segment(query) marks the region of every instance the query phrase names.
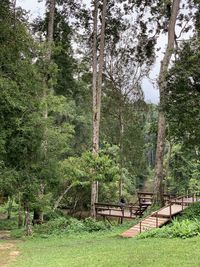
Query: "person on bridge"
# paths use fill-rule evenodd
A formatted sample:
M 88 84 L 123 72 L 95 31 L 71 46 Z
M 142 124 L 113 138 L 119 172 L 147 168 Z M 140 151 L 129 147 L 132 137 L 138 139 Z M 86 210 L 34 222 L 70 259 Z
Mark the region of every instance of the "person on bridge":
M 125 206 L 126 204 L 125 198 L 122 196 L 120 199 L 119 204 L 122 210 Z

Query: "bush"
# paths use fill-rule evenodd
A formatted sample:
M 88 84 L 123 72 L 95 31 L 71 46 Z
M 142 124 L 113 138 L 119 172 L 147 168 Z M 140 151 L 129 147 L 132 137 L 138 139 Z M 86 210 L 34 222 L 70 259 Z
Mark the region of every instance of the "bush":
M 59 217 L 63 217 L 63 213 L 61 211 L 57 210 L 55 211 L 50 211 L 44 214 L 44 221 L 48 221 L 59 218 Z
M 11 237 L 14 238 L 21 238 L 25 236 L 26 234 L 25 233 L 25 229 L 23 228 L 19 228 L 21 229 L 15 229 L 11 231 Z
M 157 228 L 150 231 L 144 232 L 139 235 L 138 238 L 142 238 L 140 239 L 153 237 L 156 238 L 177 238 L 175 237 L 184 238 L 188 238 L 199 235 L 200 233 L 200 221 L 196 220 L 196 219 L 193 221 L 187 219 L 179 222 L 178 220 L 173 220 L 171 225 L 162 227 L 163 228 Z
M 101 221 L 97 221 L 91 218 L 88 218 L 83 221 L 72 218 L 58 217 L 60 218 L 53 219 L 42 225 L 38 225 L 34 226 L 34 231 L 39 234 L 46 235 L 50 235 L 52 234 L 57 235 L 65 233 L 91 232 L 103 230 L 110 229 L 111 226 L 107 223 Z
M 17 228 L 17 219 L 18 218 L 14 217 L 10 219 L 4 219 L 0 220 L 0 230 L 11 230 Z
M 196 219 L 200 221 L 200 203 L 196 202 L 198 203 L 194 203 L 188 207 L 188 208 L 184 210 L 182 214 L 179 218 L 184 220 L 187 219 L 192 220 Z
M 101 221 L 97 221 L 91 218 L 86 218 L 84 222 L 85 231 L 90 232 L 104 230 L 110 229 L 111 227 L 111 225 L 105 222 Z

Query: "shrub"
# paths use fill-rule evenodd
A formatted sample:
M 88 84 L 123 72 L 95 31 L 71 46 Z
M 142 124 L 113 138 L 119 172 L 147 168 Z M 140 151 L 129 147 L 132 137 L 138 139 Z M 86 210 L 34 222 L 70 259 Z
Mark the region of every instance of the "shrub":
M 50 211 L 44 214 L 44 221 L 48 221 L 59 218 L 59 217 L 63 217 L 63 213 L 61 211 L 57 210 L 58 211 Z
M 85 230 L 85 231 L 90 232 L 103 230 L 110 229 L 111 227 L 111 225 L 105 222 L 101 221 L 97 221 L 91 218 L 86 218 L 84 222 Z
M 34 226 L 34 232 L 40 234 L 45 235 L 49 235 L 53 234 L 57 235 L 65 233 L 80 232 L 91 232 L 109 229 L 111 226 L 107 223 L 101 221 L 97 221 L 91 218 L 88 218 L 83 221 L 72 218 L 58 217 L 60 218 L 53 219 L 42 225 L 38 225 Z
M 182 216 L 179 217 L 184 220 L 184 219 L 195 220 L 193 219 L 198 219 L 200 222 L 200 203 L 196 202 L 198 203 L 194 203 L 188 207 L 188 208 L 183 211 Z
M 196 219 L 193 221 L 187 219 L 179 222 L 178 220 L 173 220 L 171 225 L 162 227 L 162 228 L 153 229 L 153 230 L 141 233 L 138 237 L 139 238 L 148 238 L 152 237 L 157 238 L 173 238 L 177 237 L 182 238 L 188 238 L 199 235 L 200 233 L 200 221 L 196 220 Z
M 19 228 L 21 229 L 13 229 L 11 232 L 11 237 L 14 238 L 21 238 L 25 236 L 25 229 L 23 228 Z
M 17 219 L 18 218 L 14 217 L 10 219 L 6 219 L 0 220 L 0 230 L 11 230 L 17 228 Z

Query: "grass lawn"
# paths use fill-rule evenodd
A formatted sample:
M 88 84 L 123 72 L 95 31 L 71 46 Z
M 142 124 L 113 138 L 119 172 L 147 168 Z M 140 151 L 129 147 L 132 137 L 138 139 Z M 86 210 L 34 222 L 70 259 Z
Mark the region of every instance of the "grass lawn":
M 18 248 L 21 254 L 16 261 L 11 263 L 8 267 L 70 267 L 129 267 L 127 266 L 134 267 L 186 267 L 200 267 L 200 253 L 199 251 L 200 237 L 197 237 L 189 239 L 150 239 L 140 240 L 135 238 L 127 239 L 120 238 L 116 232 L 105 233 L 97 233 L 68 236 L 43 238 L 34 238 L 18 244 Z

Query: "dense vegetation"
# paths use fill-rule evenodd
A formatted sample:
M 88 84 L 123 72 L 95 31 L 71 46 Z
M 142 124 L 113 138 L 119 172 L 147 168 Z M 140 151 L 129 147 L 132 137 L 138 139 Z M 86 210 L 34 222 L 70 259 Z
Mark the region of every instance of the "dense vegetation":
M 4 220 L 0 224 L 1 229 L 26 228 L 26 233 L 32 235 L 32 225 L 35 233 L 48 234 L 65 231 L 93 231 L 107 229 L 108 225 L 91 219 L 80 221 L 68 216 L 85 218 L 89 217 L 90 209 L 95 201 L 117 203 L 122 195 L 129 201 L 133 202 L 137 190 L 145 189 L 153 190 L 154 178 L 159 183 L 156 201 L 161 200 L 163 191 L 181 194 L 200 191 L 200 163 L 199 159 L 200 79 L 199 12 L 199 1 L 181 5 L 182 9 L 174 22 L 181 28 L 180 33 L 190 32 L 190 40 L 182 41 L 173 40 L 173 47 L 165 51 L 168 58 L 159 78 L 161 101 L 159 105 L 145 103 L 142 88 L 142 80 L 148 76 L 154 63 L 159 48 L 156 44 L 159 35 L 170 31 L 173 9 L 173 0 L 167 4 L 162 1 L 118 1 L 93 1 L 89 7 L 78 1 L 46 1 L 46 11 L 44 17 L 30 22 L 24 10 L 16 6 L 15 1 L 3 0 L 0 5 L 0 152 L 0 193 L 2 205 L 1 216 Z M 158 151 L 159 145 L 160 114 L 166 119 L 164 130 L 162 151 Z M 188 228 L 189 222 L 180 222 L 180 229 L 184 223 Z M 176 221 L 171 229 L 178 228 Z M 129 20 L 126 16 L 133 16 L 133 21 Z M 199 222 L 193 222 L 196 226 L 199 230 Z M 169 62 L 173 54 L 175 60 Z M 160 171 L 156 167 L 163 165 Z M 163 158 L 158 156 L 159 152 Z

